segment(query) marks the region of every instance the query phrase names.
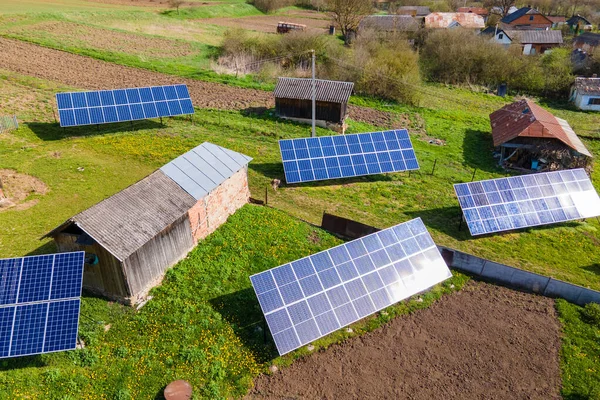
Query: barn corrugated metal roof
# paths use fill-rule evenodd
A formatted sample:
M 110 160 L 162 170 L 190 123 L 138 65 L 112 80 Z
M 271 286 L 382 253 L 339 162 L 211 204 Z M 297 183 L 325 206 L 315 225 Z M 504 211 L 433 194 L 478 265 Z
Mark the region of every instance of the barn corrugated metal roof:
M 61 231 L 70 224 L 74 223 L 119 260 L 124 260 L 175 221 L 183 216 L 205 195 L 209 193 L 251 161 L 250 157 L 210 143 L 205 142 L 167 164 L 147 177 L 76 215 L 46 235 L 51 236 Z M 180 174 L 171 174 L 177 170 Z
M 252 158 L 243 154 L 235 152 L 208 142 L 205 142 L 161 167 L 161 171 L 180 185 L 183 189 L 197 200 L 201 199 L 250 162 Z
M 430 8 L 427 6 L 401 6 L 397 8 L 397 13 L 400 14 L 404 15 L 409 14 L 415 14 L 415 16 L 420 16 L 422 17 L 427 15 L 431 13 Z
M 68 221 L 45 236 L 51 236 L 61 230 L 70 223 L 74 223 L 118 259 L 122 261 L 137 250 L 176 220 L 186 214 L 197 201 L 175 182 L 159 170 L 121 191 L 72 217 Z
M 359 30 L 367 28 L 391 32 L 391 31 L 408 32 L 416 31 L 419 29 L 420 25 L 415 18 L 409 15 L 371 15 L 363 18 L 359 25 Z
M 578 93 L 589 95 L 600 95 L 600 78 L 591 78 L 577 77 L 575 80 L 575 87 Z
M 316 79 L 316 100 L 320 101 L 338 103 L 347 103 L 352 92 L 354 83 L 350 82 L 324 80 Z M 303 78 L 297 78 L 279 77 L 274 93 L 276 98 L 282 98 L 308 100 L 312 99 L 312 86 L 311 79 Z
M 425 17 L 425 28 L 431 29 L 448 28 L 457 24 L 464 28 L 475 29 L 481 29 L 485 27 L 485 22 L 483 17 L 477 14 L 471 13 L 450 13 L 436 12 L 430 14 Z
M 600 34 L 596 33 L 586 32 L 578 36 L 573 39 L 574 43 L 580 45 L 584 43 L 589 45 L 593 47 L 600 45 Z
M 530 137 L 556 139 L 562 142 L 569 147 L 586 156 L 592 157 L 592 155 L 569 125 L 567 121 L 557 118 L 546 110 L 529 100 L 524 99 L 519 101 L 512 103 L 490 114 L 490 119 L 494 146 L 498 146 L 518 137 Z
M 512 41 L 523 44 L 562 44 L 563 42 L 562 32 L 558 30 L 509 30 L 505 29 L 504 32 Z

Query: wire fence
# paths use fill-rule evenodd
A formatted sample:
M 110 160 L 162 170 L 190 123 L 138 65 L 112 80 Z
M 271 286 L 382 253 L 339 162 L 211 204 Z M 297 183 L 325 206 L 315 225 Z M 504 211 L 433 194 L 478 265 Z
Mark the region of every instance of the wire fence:
M 12 116 L 0 116 L 0 133 L 8 132 L 9 131 L 18 129 L 19 126 L 18 121 L 16 115 Z

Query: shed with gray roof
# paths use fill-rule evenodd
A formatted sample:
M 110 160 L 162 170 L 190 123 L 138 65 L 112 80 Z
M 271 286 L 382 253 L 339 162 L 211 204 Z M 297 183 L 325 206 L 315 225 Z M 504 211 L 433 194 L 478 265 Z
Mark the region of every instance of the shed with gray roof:
M 280 77 L 274 90 L 276 112 L 279 117 L 302 122 L 310 122 L 312 117 L 312 79 Z M 316 97 L 316 116 L 317 124 L 324 127 L 343 127 L 348 110 L 348 101 L 355 85 L 351 82 L 335 81 L 315 79 Z
M 151 288 L 159 284 L 167 269 L 186 256 L 199 240 L 205 237 L 226 221 L 228 216 L 248 202 L 249 194 L 247 175 L 247 166 L 251 158 L 240 153 L 209 143 L 205 142 L 172 161 L 143 179 L 74 216 L 46 235 L 54 239 L 60 251 L 85 251 L 89 261 L 84 270 L 84 288 L 127 304 L 140 303 Z

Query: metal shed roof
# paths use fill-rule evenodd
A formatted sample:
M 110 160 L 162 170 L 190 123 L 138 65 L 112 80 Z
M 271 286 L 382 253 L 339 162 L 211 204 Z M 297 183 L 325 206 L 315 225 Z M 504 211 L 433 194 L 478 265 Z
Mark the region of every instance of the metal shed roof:
M 123 261 L 175 221 L 183 216 L 202 198 L 246 165 L 252 159 L 247 156 L 210 143 L 205 142 L 167 164 L 143 179 L 71 218 L 45 236 L 52 236 L 74 223 L 119 260 Z
M 76 225 L 117 258 L 122 261 L 141 247 L 172 223 L 187 213 L 190 208 L 196 203 L 195 199 L 187 193 L 175 182 L 160 171 L 156 171 L 147 177 L 76 215 L 45 236 L 51 236 L 72 223 Z
M 350 82 L 323 80 L 316 79 L 316 100 L 320 101 L 338 103 L 347 103 L 352 92 L 354 83 Z M 311 79 L 301 78 L 295 78 L 279 77 L 274 93 L 276 98 L 282 98 L 308 100 L 312 99 L 312 86 Z
M 463 28 L 476 29 L 474 28 L 481 29 L 485 27 L 484 18 L 478 14 L 470 13 L 452 13 L 436 12 L 430 14 L 425 17 L 425 27 L 429 29 L 444 28 L 448 28 L 457 24 Z
M 363 18 L 359 25 L 359 30 L 362 29 L 369 28 L 377 30 L 406 32 L 411 31 L 416 31 L 419 29 L 420 25 L 415 18 L 409 15 L 371 15 Z
M 558 30 L 504 30 L 504 32 L 512 41 L 523 44 L 562 44 L 563 42 L 562 32 Z
M 160 168 L 163 173 L 180 185 L 183 189 L 197 200 L 201 199 L 226 180 L 250 162 L 252 158 L 243 154 L 235 152 L 208 142 L 205 142 L 198 146 Z
M 494 146 L 498 146 L 518 137 L 533 137 L 547 139 L 556 139 L 562 142 L 569 147 L 586 156 L 592 157 L 592 155 L 569 125 L 567 121 L 557 118 L 552 114 L 530 100 L 523 99 L 507 105 L 500 109 L 490 114 L 490 119 Z

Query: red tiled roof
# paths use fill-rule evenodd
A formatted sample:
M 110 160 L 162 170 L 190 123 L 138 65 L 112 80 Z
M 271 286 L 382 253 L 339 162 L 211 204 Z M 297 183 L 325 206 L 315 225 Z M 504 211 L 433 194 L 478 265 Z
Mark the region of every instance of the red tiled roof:
M 546 18 L 547 18 L 554 23 L 566 22 L 566 17 L 562 16 L 546 16 Z
M 489 12 L 486 8 L 480 7 L 459 7 L 456 12 L 463 13 L 473 13 L 479 15 L 485 16 L 489 14 Z
M 490 119 L 494 146 L 498 146 L 518 137 L 532 137 L 554 139 L 559 140 L 569 147 L 582 154 L 593 157 L 577 136 L 566 121 L 556 117 L 541 107 L 529 100 L 524 99 L 508 105 L 490 114 Z

